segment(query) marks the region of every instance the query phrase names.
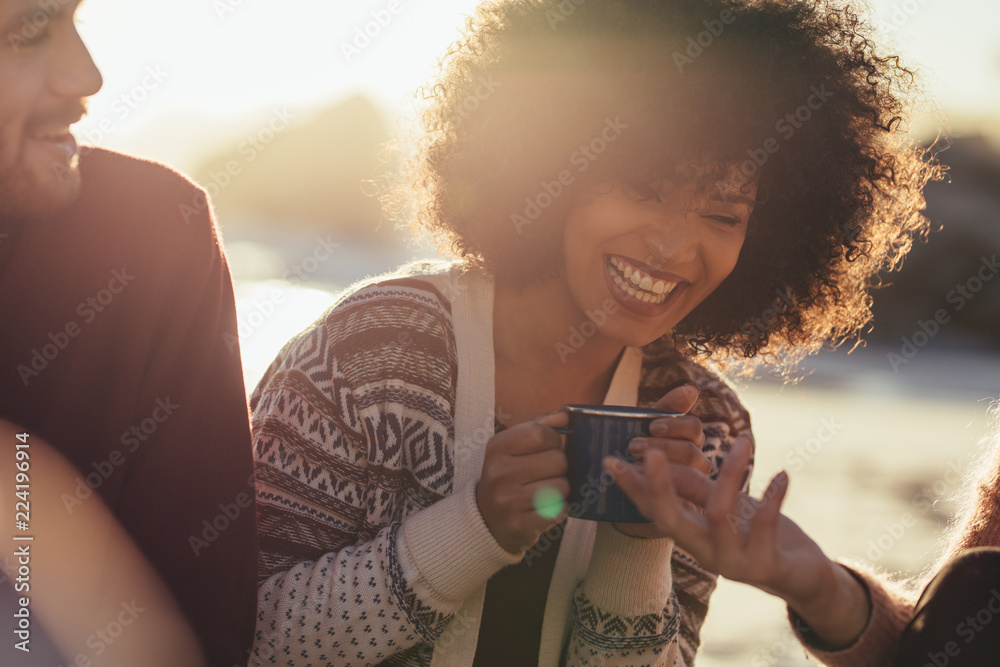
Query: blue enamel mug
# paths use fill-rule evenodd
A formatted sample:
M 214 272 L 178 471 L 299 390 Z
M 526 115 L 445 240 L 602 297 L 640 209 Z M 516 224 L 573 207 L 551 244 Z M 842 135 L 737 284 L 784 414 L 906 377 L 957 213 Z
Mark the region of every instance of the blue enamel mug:
M 657 418 L 681 416 L 678 413 L 625 406 L 581 405 L 567 405 L 562 407 L 569 415 L 569 428 L 555 430 L 566 435 L 565 451 L 568 462 L 568 477 L 570 492 L 568 499 L 569 515 L 581 519 L 621 523 L 650 523 L 603 468 L 602 461 L 606 456 L 616 456 L 628 462 L 637 461 L 628 453 L 628 445 L 633 438 L 650 435 L 649 426 Z

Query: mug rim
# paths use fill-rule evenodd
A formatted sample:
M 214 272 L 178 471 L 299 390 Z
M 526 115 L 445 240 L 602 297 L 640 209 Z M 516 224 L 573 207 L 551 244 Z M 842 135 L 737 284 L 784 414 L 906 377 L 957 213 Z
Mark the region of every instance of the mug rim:
M 661 417 L 675 417 L 682 416 L 681 413 L 630 406 L 577 404 L 564 405 L 562 409 L 570 413 L 610 417 L 648 419 L 655 419 Z

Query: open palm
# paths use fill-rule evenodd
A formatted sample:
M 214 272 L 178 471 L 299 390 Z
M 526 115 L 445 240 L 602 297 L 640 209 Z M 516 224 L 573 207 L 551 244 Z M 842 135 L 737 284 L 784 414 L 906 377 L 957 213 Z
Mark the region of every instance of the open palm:
M 660 452 L 650 452 L 643 466 L 627 465 L 619 460 L 607 460 L 606 466 L 643 514 L 655 521 L 661 531 L 671 536 L 704 567 L 729 579 L 753 585 L 796 606 L 807 606 L 830 585 L 830 562 L 818 545 L 792 521 L 779 512 L 789 483 L 784 471 L 774 477 L 761 499 L 754 499 L 740 492 L 740 484 L 752 451 L 749 442 L 738 438 L 715 483 L 688 466 L 672 466 Z

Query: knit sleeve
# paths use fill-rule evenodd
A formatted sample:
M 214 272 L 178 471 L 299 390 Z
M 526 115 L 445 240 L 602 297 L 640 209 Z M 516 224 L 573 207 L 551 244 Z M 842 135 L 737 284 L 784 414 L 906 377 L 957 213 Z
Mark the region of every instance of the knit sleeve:
M 366 303 L 362 294 L 292 341 L 271 367 L 252 399 L 260 545 L 257 625 L 251 665 L 374 665 L 390 659 L 401 664 L 427 664 L 433 645 L 468 596 L 501 567 L 517 560 L 496 543 L 478 512 L 473 485 L 452 491 L 445 449 L 450 420 L 448 394 L 450 367 L 439 336 L 427 331 L 432 316 L 400 300 Z
M 898 650 L 900 639 L 916 602 L 915 593 L 858 563 L 843 564 L 865 587 L 871 604 L 871 614 L 867 625 L 856 641 L 844 650 L 827 651 L 815 642 L 808 625 L 789 610 L 789 618 L 794 632 L 808 652 L 822 664 L 832 667 L 876 667 L 892 664 Z
M 693 665 L 710 597 L 716 586 L 717 576 L 702 568 L 696 560 L 668 539 L 648 540 L 627 536 L 608 524 L 598 526 L 593 554 L 587 575 L 577 590 L 574 600 L 575 619 L 567 655 L 567 665 L 606 665 L 622 667 L 636 665 Z M 640 390 L 640 403 L 650 405 L 675 386 L 691 381 L 700 387 L 701 395 L 690 413 L 702 420 L 706 438 L 703 450 L 712 463 L 711 476 L 715 479 L 737 436 L 751 434 L 749 416 L 731 389 L 714 374 L 690 362 L 656 365 L 644 375 Z M 743 491 L 749 490 L 750 470 L 743 480 Z
M 995 445 L 988 449 L 974 474 L 974 484 L 967 485 L 973 490 L 967 497 L 964 507 L 950 530 L 947 546 L 939 557 L 937 564 L 929 569 L 923 578 L 908 588 L 858 563 L 842 563 L 865 586 L 871 605 L 871 613 L 867 626 L 852 645 L 839 651 L 824 651 L 811 640 L 808 626 L 790 614 L 793 628 L 806 649 L 823 664 L 835 667 L 863 667 L 890 664 L 895 658 L 902 635 L 911 618 L 917 599 L 917 594 L 942 567 L 965 550 L 971 548 L 1000 546 L 1000 446 Z

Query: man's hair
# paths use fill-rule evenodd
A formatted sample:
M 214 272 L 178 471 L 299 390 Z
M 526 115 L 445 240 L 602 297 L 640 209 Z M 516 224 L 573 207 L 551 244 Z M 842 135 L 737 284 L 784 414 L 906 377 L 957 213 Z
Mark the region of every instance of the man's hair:
M 655 196 L 655 184 L 666 177 L 710 188 L 733 163 L 760 189 L 740 258 L 731 275 L 662 342 L 685 352 L 792 362 L 823 344 L 859 335 L 871 317 L 869 287 L 880 271 L 897 269 L 914 239 L 928 233 L 922 190 L 927 182 L 941 177 L 942 169 L 908 136 L 905 119 L 916 92 L 913 72 L 874 46 L 868 27 L 852 8 L 821 1 L 643 0 L 511 0 L 482 4 L 441 62 L 439 80 L 419 92 L 425 103 L 419 147 L 400 180 L 383 198 L 391 215 L 407 209 L 414 227 L 427 229 L 467 261 L 492 271 L 499 280 L 522 281 L 561 268 L 563 226 L 568 213 L 599 186 L 617 182 L 639 197 Z M 718 168 L 692 171 L 684 166 L 708 158 Z

